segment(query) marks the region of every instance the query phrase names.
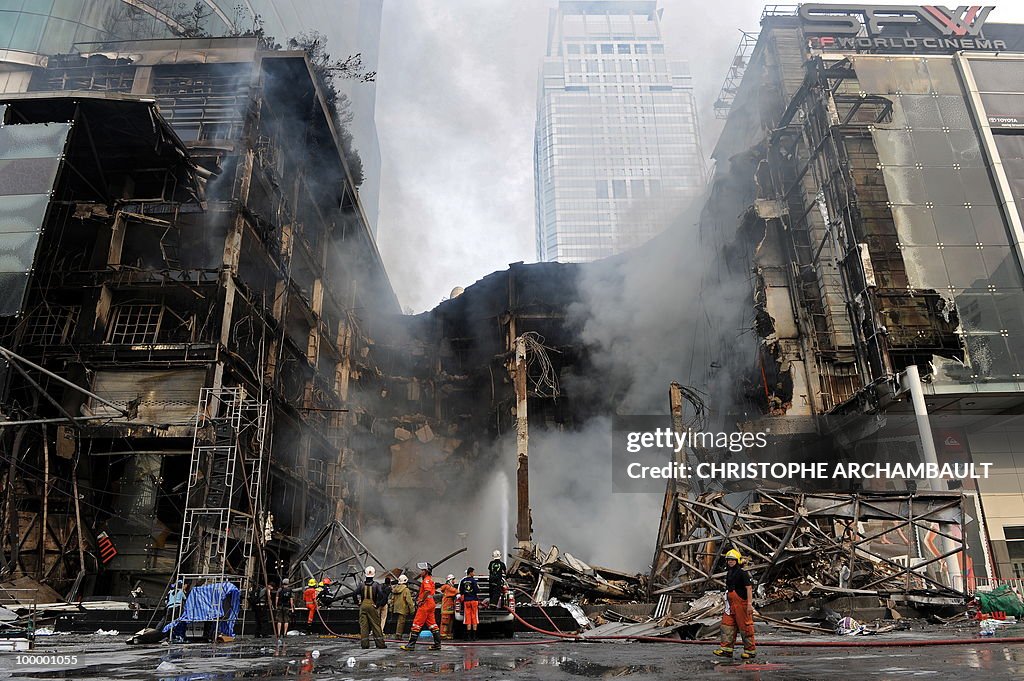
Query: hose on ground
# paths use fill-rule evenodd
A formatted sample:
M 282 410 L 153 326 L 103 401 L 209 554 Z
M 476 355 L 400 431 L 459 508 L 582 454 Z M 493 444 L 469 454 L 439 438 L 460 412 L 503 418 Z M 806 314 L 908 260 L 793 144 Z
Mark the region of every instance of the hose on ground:
M 559 642 L 559 638 L 540 640 L 530 641 L 508 641 L 466 642 L 446 641 L 444 645 L 450 645 L 460 647 L 486 647 L 520 645 L 544 645 Z M 340 634 L 332 630 L 328 625 L 322 616 L 320 608 L 317 608 L 316 613 L 322 625 L 330 635 L 337 638 L 357 641 L 362 639 L 359 635 L 352 635 Z M 406 639 L 384 638 L 385 641 L 391 643 L 405 643 Z
M 994 643 L 1005 644 L 1024 643 L 1024 637 L 987 637 L 985 638 L 941 639 L 873 641 L 759 641 L 757 647 L 857 648 L 884 648 L 978 644 L 990 644 Z M 711 639 L 694 640 L 644 636 L 613 635 L 584 637 L 547 631 L 533 625 L 514 612 L 513 616 L 523 625 L 535 632 L 549 636 L 581 642 L 624 640 L 643 642 L 694 645 L 717 645 L 718 641 Z
M 981 638 L 936 639 L 906 639 L 883 641 L 758 641 L 758 647 L 829 648 L 886 648 L 991 644 L 1024 644 L 1024 637 L 987 637 Z M 460 647 L 488 647 L 550 644 L 566 640 L 577 642 L 630 641 L 653 643 L 693 645 L 717 645 L 719 641 L 712 639 L 703 639 L 697 640 L 644 636 L 612 635 L 585 637 L 542 629 L 527 621 L 514 611 L 510 610 L 515 619 L 529 630 L 550 637 L 546 639 L 533 641 L 465 642 L 447 641 L 445 645 Z M 339 634 L 329 628 L 318 607 L 317 615 L 327 632 L 335 637 L 350 640 L 360 640 L 360 636 Z M 404 639 L 393 639 L 384 639 L 391 643 L 405 643 Z

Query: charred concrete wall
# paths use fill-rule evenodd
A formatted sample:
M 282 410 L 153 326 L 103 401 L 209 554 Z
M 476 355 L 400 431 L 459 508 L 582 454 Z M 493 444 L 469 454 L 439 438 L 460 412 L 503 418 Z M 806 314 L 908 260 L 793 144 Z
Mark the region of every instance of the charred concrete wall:
M 31 575 L 66 593 L 81 569 L 87 577 L 79 593 L 124 594 L 138 582 L 152 582 L 157 594 L 175 568 L 199 387 L 241 386 L 271 402 L 269 476 L 263 492 L 272 530 L 267 557 L 285 560 L 309 535 L 332 518 L 358 525 L 351 471 L 371 454 L 355 444 L 370 428 L 362 414 L 345 406 L 378 389 L 375 353 L 365 331 L 367 313 L 398 313 L 398 306 L 361 211 L 328 111 L 303 53 L 259 52 L 253 39 L 120 43 L 116 52 L 55 58 L 33 75 L 29 93 L 5 96 L 7 124 L 72 121 L 69 141 L 46 215 L 24 299 L 3 322 L 0 344 L 127 410 L 133 417 L 71 421 L 65 417 L 102 416 L 109 408 L 42 375 L 4 369 L 3 412 L 9 420 L 56 419 L 51 423 L 4 428 L 4 558 L 8 572 Z M 106 563 L 99 555 L 96 537 L 105 531 L 118 553 Z

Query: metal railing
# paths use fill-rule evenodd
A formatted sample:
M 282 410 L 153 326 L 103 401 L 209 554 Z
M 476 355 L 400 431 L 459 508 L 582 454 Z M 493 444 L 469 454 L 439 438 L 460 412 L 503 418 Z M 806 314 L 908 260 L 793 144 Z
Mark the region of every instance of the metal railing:
M 795 4 L 770 4 L 765 5 L 761 16 L 762 20 L 767 17 L 776 16 L 795 16 L 798 11 L 799 5 Z
M 966 588 L 962 590 L 968 593 L 989 591 L 1001 586 L 1007 585 L 1019 595 L 1024 595 L 1024 578 L 1010 578 L 966 577 Z

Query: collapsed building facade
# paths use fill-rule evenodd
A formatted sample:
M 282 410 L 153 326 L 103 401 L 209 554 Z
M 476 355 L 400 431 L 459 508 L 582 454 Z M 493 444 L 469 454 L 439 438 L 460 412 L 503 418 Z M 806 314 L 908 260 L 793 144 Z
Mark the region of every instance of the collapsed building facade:
M 344 161 L 333 119 L 304 52 L 260 51 L 255 39 L 118 42 L 101 53 L 58 56 L 32 71 L 27 89 L 2 96 L 4 275 L 2 318 L 4 453 L 3 551 L 6 575 L 33 577 L 61 593 L 124 594 L 142 582 L 160 590 L 175 571 L 247 574 L 245 560 L 258 533 L 270 561 L 286 559 L 314 529 L 332 520 L 359 524 L 348 505 L 358 480 L 341 474 L 353 457 L 349 439 L 367 423 L 359 396 L 375 373 L 363 326 L 364 311 L 399 312 Z M 183 529 L 200 546 L 191 552 L 180 546 Z M 195 419 L 202 393 L 208 421 Z M 258 506 L 241 503 L 250 484 Z M 253 404 L 264 405 L 254 416 L 242 413 Z
M 944 585 L 957 593 L 1024 573 L 1024 490 L 1020 488 L 1019 415 L 1024 404 L 1024 275 L 1021 245 L 1022 130 L 1024 27 L 985 22 L 992 8 L 959 9 L 945 24 L 927 19 L 925 9 L 807 4 L 766 10 L 756 41 L 746 34 L 718 105 L 727 118 L 713 155 L 717 167 L 700 227 L 714 244 L 726 278 L 752 281 L 754 364 L 737 369 L 746 375 L 744 398 L 759 406 L 756 429 L 831 431 L 832 445 L 845 438 L 844 456 L 860 452 L 853 440 L 895 430 L 872 453 L 886 460 L 991 463 L 990 478 L 976 480 L 842 480 L 832 486 L 862 506 L 885 505 L 889 511 L 859 518 L 855 508 L 838 501 L 824 505 L 839 510 L 819 527 L 837 534 L 804 544 L 800 524 L 820 514 L 822 502 L 793 496 L 785 501 L 736 497 L 726 504 L 719 491 L 669 487 L 655 564 L 654 586 L 666 594 L 719 583 L 720 556 L 732 542 L 749 548 L 760 572 L 771 573 L 787 562 L 808 569 L 801 579 L 827 581 L 830 588 L 877 586 L 916 565 L 904 588 Z M 922 548 L 922 530 L 914 528 L 914 508 L 949 508 L 950 496 L 963 496 L 964 507 L 932 525 L 932 546 Z M 841 576 L 845 556 L 872 567 L 859 580 Z M 833 565 L 811 568 L 807 548 Z M 857 496 L 862 491 L 892 496 L 885 501 Z M 902 555 L 881 549 L 876 544 L 898 544 Z M 838 433 L 855 422 L 859 435 Z M 737 356 L 749 357 L 748 347 L 735 346 Z M 835 449 L 811 453 L 829 457 Z
M 533 402 L 530 419 L 543 427 L 572 427 L 594 406 L 568 407 L 558 379 L 586 356 L 566 315 L 574 294 L 576 269 L 563 265 L 510 266 L 423 316 L 401 316 L 339 148 L 334 122 L 304 53 L 261 50 L 255 38 L 115 42 L 102 52 L 57 56 L 32 74 L 26 91 L 3 94 L 5 153 L 4 224 L 13 246 L 6 251 L 3 318 L 4 572 L 8 578 L 30 577 L 62 596 L 123 595 L 140 584 L 158 593 L 173 574 L 240 577 L 282 573 L 336 522 L 353 531 L 398 520 L 432 494 L 458 495 L 494 463 L 492 443 L 516 426 L 516 397 Z M 529 504 L 523 495 L 519 535 L 530 540 Z

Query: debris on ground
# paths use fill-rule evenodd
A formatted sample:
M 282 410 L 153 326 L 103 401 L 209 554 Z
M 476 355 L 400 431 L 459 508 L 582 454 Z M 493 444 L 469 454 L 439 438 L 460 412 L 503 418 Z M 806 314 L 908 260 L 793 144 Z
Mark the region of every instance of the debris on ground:
M 647 581 L 644 575 L 626 573 L 607 568 L 590 566 L 567 552 L 561 552 L 557 546 L 553 546 L 545 553 L 535 546 L 530 553 L 521 552 L 513 559 L 508 572 L 510 584 L 523 592 L 531 594 L 533 602 L 545 602 L 554 597 L 560 600 L 582 603 L 632 602 L 646 600 Z

